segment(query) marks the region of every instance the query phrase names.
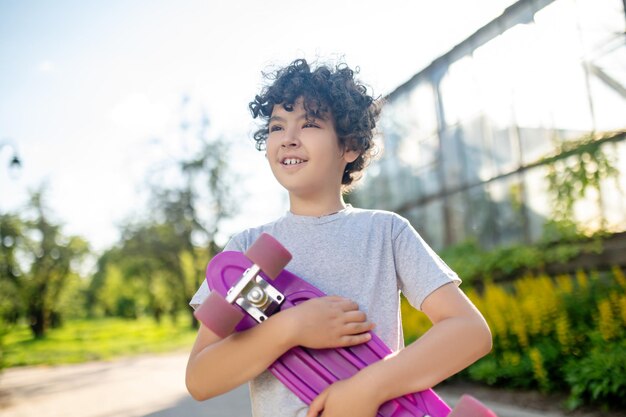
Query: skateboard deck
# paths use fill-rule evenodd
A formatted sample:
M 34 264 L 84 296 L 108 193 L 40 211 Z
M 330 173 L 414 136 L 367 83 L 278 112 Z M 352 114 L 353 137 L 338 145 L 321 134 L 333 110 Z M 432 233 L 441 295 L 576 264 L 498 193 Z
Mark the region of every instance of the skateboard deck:
M 233 331 L 243 331 L 262 322 L 272 314 L 292 307 L 312 298 L 324 296 L 323 292 L 284 268 L 291 256 L 280 244 L 267 234 L 263 234 L 246 253 L 226 251 L 215 256 L 208 265 L 206 277 L 211 293 L 207 299 L 195 312 L 196 317 L 206 326 L 222 337 L 226 337 Z M 373 331 L 369 342 L 357 346 L 329 349 L 312 349 L 299 346 L 292 348 L 275 361 L 268 370 L 300 399 L 308 405 L 329 385 L 339 380 L 351 377 L 361 369 L 388 356 L 392 352 Z M 496 415 L 470 396 L 463 396 L 454 412 L 433 390 L 429 389 L 390 400 L 378 409 L 379 417 L 419 417 L 423 416 L 438 417 L 494 417 Z

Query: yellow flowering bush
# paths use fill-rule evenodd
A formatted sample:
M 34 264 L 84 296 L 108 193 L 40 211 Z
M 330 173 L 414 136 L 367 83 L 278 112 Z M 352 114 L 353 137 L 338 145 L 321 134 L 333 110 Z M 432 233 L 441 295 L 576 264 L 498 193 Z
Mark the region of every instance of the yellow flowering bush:
M 613 267 L 610 272 L 602 273 L 579 270 L 574 274 L 551 277 L 544 274 L 535 275 L 527 274 L 511 282 L 499 284 L 487 281 L 478 288 L 464 289 L 467 295 L 482 313 L 489 324 L 494 338 L 493 352 L 463 372 L 466 377 L 493 385 L 521 388 L 535 388 L 545 391 L 568 391 L 571 395 L 569 406 L 575 407 L 583 403 L 598 403 L 609 407 L 626 406 L 626 278 L 621 268 Z M 407 344 L 416 339 L 431 326 L 425 315 L 410 308 L 403 301 L 403 320 Z

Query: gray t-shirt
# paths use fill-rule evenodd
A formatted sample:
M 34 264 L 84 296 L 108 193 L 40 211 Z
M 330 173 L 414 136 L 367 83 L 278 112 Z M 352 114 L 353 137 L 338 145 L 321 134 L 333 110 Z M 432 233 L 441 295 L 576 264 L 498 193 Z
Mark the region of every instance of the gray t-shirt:
M 401 291 L 412 305 L 419 310 L 425 298 L 436 289 L 450 281 L 460 285 L 460 279 L 434 252 L 423 240 L 406 219 L 391 212 L 359 209 L 349 206 L 338 213 L 320 217 L 299 216 L 288 212 L 276 221 L 235 235 L 224 250 L 245 251 L 262 232 L 269 233 L 285 246 L 294 257 L 286 269 L 311 283 L 328 295 L 338 295 L 354 300 L 376 326 L 375 332 L 394 352 L 403 347 L 399 292 Z M 266 371 L 249 383 L 254 417 L 304 417 L 308 407 L 269 373 L 270 372 Z M 209 291 L 205 280 L 189 304 L 195 309 L 205 299 Z

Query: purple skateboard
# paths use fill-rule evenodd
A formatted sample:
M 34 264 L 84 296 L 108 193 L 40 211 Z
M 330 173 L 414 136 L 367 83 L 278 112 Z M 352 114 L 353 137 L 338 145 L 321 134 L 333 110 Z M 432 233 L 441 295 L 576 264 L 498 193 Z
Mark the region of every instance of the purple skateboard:
M 298 304 L 312 298 L 325 296 L 320 290 L 288 271 L 283 269 L 291 259 L 289 252 L 270 235 L 262 234 L 245 254 L 238 252 L 222 252 L 213 258 L 207 268 L 206 278 L 211 294 L 195 312 L 196 318 L 221 337 L 225 337 L 234 331 L 242 331 L 264 321 L 270 315 Z M 303 401 L 308 405 L 329 385 L 339 380 L 349 378 L 363 368 L 393 353 L 372 331 L 372 338 L 367 343 L 351 347 L 319 350 L 300 347 L 291 348 L 269 367 L 269 371 Z M 430 389 L 391 400 L 382 405 L 378 411 L 379 417 L 495 417 L 495 414 L 470 396 L 463 396 L 456 408 L 452 412 L 449 406 Z

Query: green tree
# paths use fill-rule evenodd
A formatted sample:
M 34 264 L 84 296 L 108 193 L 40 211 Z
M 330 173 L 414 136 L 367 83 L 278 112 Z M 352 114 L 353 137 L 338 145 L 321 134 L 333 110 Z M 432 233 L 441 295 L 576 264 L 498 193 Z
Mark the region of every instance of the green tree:
M 15 214 L 9 213 L 5 214 L 0 214 L 0 293 L 3 295 L 0 298 L 0 319 L 3 323 L 14 324 L 23 313 L 23 308 L 19 300 L 18 283 L 23 273 L 22 269 L 18 261 L 18 249 L 23 239 L 25 225 L 23 220 Z
M 236 212 L 231 191 L 234 178 L 227 161 L 231 149 L 223 137 L 210 135 L 208 118 L 203 113 L 195 131 L 189 123 L 181 123 L 181 134 L 189 139 L 184 141 L 193 150 L 178 158 L 168 167 L 153 171 L 156 175 L 147 179 L 150 195 L 148 215 L 143 220 L 131 222 L 123 227 L 121 239 L 115 250 L 108 251 L 98 261 L 98 271 L 95 275 L 88 295 L 104 313 L 120 315 L 119 304 L 124 304 L 129 309 L 152 314 L 158 321 L 164 313 L 174 316 L 182 310 L 189 311 L 192 326 L 197 325 L 187 303 L 202 281 L 206 264 L 219 249 L 215 241 L 223 221 Z M 139 281 L 141 288 L 132 297 L 125 297 L 127 289 L 135 286 Z M 118 288 L 116 297 L 112 288 Z
M 4 344 L 3 346 L 4 337 L 11 325 L 15 324 L 20 316 L 23 310 L 22 306 L 19 302 L 19 295 L 16 284 L 22 272 L 18 262 L 16 250 L 23 233 L 23 221 L 17 215 L 8 213 L 9 214 L 0 214 L 0 322 L 0 369 L 2 369 L 4 364 L 3 358 Z
M 33 333 L 38 338 L 43 337 L 50 324 L 58 323 L 62 315 L 59 305 L 63 292 L 71 278 L 74 264 L 82 259 L 90 251 L 87 242 L 82 238 L 75 236 L 64 236 L 61 231 L 61 226 L 52 222 L 49 218 L 49 213 L 44 204 L 42 192 L 38 191 L 31 196 L 30 208 L 34 213 L 34 220 L 28 221 L 26 232 L 29 238 L 24 240 L 25 246 L 25 254 L 28 259 L 29 270 L 23 275 L 18 286 L 24 303 L 26 307 L 26 315 Z
M 3 293 L 12 295 L 11 300 L 7 300 L 2 303 L 3 316 L 10 321 L 16 321 L 19 316 L 25 316 L 35 337 L 42 338 L 50 325 L 60 325 L 64 312 L 62 307 L 70 305 L 66 295 L 68 291 L 78 294 L 80 285 L 76 270 L 79 263 L 89 251 L 87 242 L 78 236 L 66 236 L 62 233 L 61 226 L 51 220 L 51 216 L 43 201 L 43 191 L 36 191 L 31 197 L 27 211 L 31 216 L 24 219 L 12 214 L 2 215 L 0 230 L 2 237 L 1 253 L 2 269 L 0 277 Z
M 211 133 L 209 119 L 203 111 L 197 124 L 181 122 L 181 134 L 194 151 L 176 160 L 174 175 L 180 180 L 176 186 L 162 187 L 162 182 L 154 183 L 151 187 L 151 210 L 155 221 L 163 227 L 170 226 L 172 232 L 167 241 L 170 246 L 167 256 L 162 255 L 162 259 L 166 259 L 168 268 L 181 296 L 186 309 L 187 302 L 195 292 L 204 277 L 204 270 L 209 259 L 217 253 L 220 249 L 216 243 L 216 237 L 224 220 L 236 214 L 237 208 L 233 194 L 233 188 L 236 178 L 229 165 L 228 159 L 232 154 L 230 145 L 224 137 Z M 194 317 L 190 314 L 192 327 L 196 325 Z M 183 104 L 189 104 L 186 99 Z
M 183 274 L 180 260 L 181 252 L 186 249 L 176 233 L 174 225 L 167 223 L 136 225 L 128 227 L 124 240 L 123 249 L 125 256 L 124 263 L 127 276 L 139 277 L 145 286 L 148 299 L 148 309 L 158 321 L 163 313 L 170 313 L 173 317 L 183 308 L 185 299 L 189 286 Z
M 555 221 L 574 222 L 574 208 L 576 203 L 586 197 L 589 190 L 596 190 L 597 204 L 601 215 L 603 206 L 601 187 L 604 181 L 610 178 L 617 179 L 619 175 L 619 171 L 615 164 L 614 158 L 611 154 L 606 152 L 606 143 L 616 142 L 624 139 L 625 132 L 616 134 L 612 132 L 602 136 L 585 136 L 578 140 L 568 141 L 561 144 L 556 155 L 544 158 L 539 162 L 547 164 L 548 170 L 547 180 L 553 201 L 553 213 Z M 605 220 L 603 215 L 600 219 L 601 230 L 605 228 Z M 618 182 L 616 180 L 617 192 L 623 193 L 619 188 Z

